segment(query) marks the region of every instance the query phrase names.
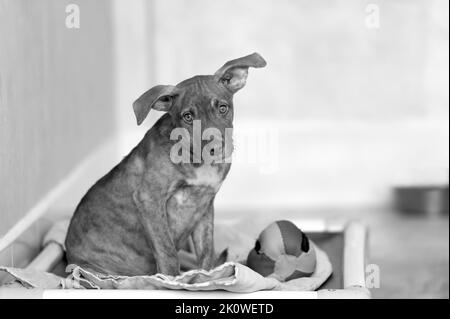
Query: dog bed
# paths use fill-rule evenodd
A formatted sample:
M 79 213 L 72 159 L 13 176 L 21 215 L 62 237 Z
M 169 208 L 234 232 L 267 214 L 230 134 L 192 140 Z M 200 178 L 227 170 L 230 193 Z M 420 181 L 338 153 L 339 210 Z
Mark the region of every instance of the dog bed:
M 223 290 L 233 292 L 249 293 L 262 290 L 305 291 L 316 290 L 324 284 L 332 273 L 332 266 L 327 254 L 314 242 L 315 238 L 311 238 L 317 254 L 317 266 L 315 272 L 309 277 L 299 278 L 285 282 L 281 282 L 273 278 L 265 278 L 244 265 L 244 260 L 252 247 L 259 231 L 258 227 L 254 227 L 252 231 L 244 231 L 245 227 L 241 227 L 234 225 L 218 225 L 215 230 L 215 245 L 218 251 L 227 248 L 229 252 L 227 262 L 210 271 L 195 269 L 187 271 L 176 277 L 159 274 L 148 276 L 113 276 L 106 274 L 93 273 L 76 265 L 68 265 L 65 270 L 69 275 L 61 273 L 61 267 L 65 265 L 60 262 L 51 273 L 30 267 L 23 269 L 4 267 L 0 267 L 0 271 L 5 271 L 12 275 L 16 280 L 10 287 L 18 287 L 48 289 L 145 289 L 158 290 L 163 289 L 200 291 Z M 55 224 L 44 239 L 44 246 L 54 245 L 64 248 L 63 244 L 69 221 L 62 221 Z

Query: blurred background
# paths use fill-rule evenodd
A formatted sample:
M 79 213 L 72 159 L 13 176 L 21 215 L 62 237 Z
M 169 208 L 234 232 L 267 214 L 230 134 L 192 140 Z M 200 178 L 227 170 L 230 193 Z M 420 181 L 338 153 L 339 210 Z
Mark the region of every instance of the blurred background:
M 31 248 L 37 248 L 46 221 L 54 214 L 71 214 L 77 202 L 92 183 L 106 172 L 137 143 L 161 114 L 155 110 L 141 128 L 137 129 L 131 105 L 138 96 L 155 84 L 175 84 L 196 74 L 212 74 L 227 61 L 257 51 L 269 63 L 265 69 L 251 69 L 246 87 L 235 96 L 236 162 L 216 198 L 217 217 L 288 218 L 293 216 L 356 219 L 368 224 L 370 231 L 371 262 L 380 266 L 381 287 L 373 290 L 374 297 L 449 297 L 448 260 L 449 96 L 448 1 L 393 0 L 324 0 L 318 1 L 280 0 L 215 1 L 111 0 L 0 0 L 0 245 L 1 264 L 24 264 Z

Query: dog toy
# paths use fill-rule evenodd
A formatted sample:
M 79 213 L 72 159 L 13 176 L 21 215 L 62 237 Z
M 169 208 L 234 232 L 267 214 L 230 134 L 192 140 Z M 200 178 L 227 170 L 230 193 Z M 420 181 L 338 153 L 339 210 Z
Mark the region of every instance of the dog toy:
M 309 276 L 314 272 L 316 265 L 316 254 L 314 248 L 310 243 L 306 235 L 290 221 L 283 220 L 272 223 L 263 230 L 256 242 L 254 247 L 250 252 L 247 259 L 247 266 L 265 277 L 272 277 L 280 281 L 288 281 L 292 279 Z

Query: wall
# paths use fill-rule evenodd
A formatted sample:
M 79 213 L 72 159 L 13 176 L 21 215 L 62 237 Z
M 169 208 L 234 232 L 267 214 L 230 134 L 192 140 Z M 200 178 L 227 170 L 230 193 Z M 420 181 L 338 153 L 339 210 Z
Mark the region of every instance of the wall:
M 116 125 L 114 110 L 114 79 L 112 22 L 111 3 L 107 0 L 96 1 L 76 0 L 80 8 L 80 29 L 69 29 L 65 27 L 66 5 L 73 2 L 62 0 L 0 0 L 0 225 L 0 238 L 80 162 L 112 134 Z
M 274 154 L 263 154 L 256 159 L 235 163 L 217 198 L 218 206 L 310 207 L 315 206 L 384 205 L 389 202 L 389 187 L 399 184 L 448 183 L 448 1 L 358 1 L 292 1 L 288 0 L 216 1 L 197 0 L 186 2 L 155 0 L 154 5 L 156 83 L 176 83 L 195 74 L 211 74 L 227 60 L 257 51 L 268 61 L 268 68 L 250 71 L 247 87 L 236 95 L 236 131 L 253 127 L 271 132 L 276 141 L 271 148 Z M 380 21 L 378 29 L 367 27 L 369 3 L 378 5 Z M 261 169 L 261 160 L 272 155 L 276 158 L 277 170 Z

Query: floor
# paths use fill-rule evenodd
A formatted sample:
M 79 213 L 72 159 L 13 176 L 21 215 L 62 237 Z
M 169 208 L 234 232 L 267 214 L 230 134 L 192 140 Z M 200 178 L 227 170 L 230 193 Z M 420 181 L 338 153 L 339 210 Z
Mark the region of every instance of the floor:
M 354 208 L 352 209 L 333 209 L 286 211 L 282 214 L 279 214 L 280 218 L 309 217 L 314 218 L 347 219 L 358 220 L 367 225 L 369 230 L 369 258 L 368 263 L 378 265 L 380 272 L 380 287 L 371 289 L 373 298 L 449 298 L 449 215 L 428 217 L 424 216 L 412 216 L 399 213 L 390 209 L 374 208 Z M 273 215 L 273 211 L 269 213 L 261 212 L 249 212 L 248 214 L 263 216 Z

